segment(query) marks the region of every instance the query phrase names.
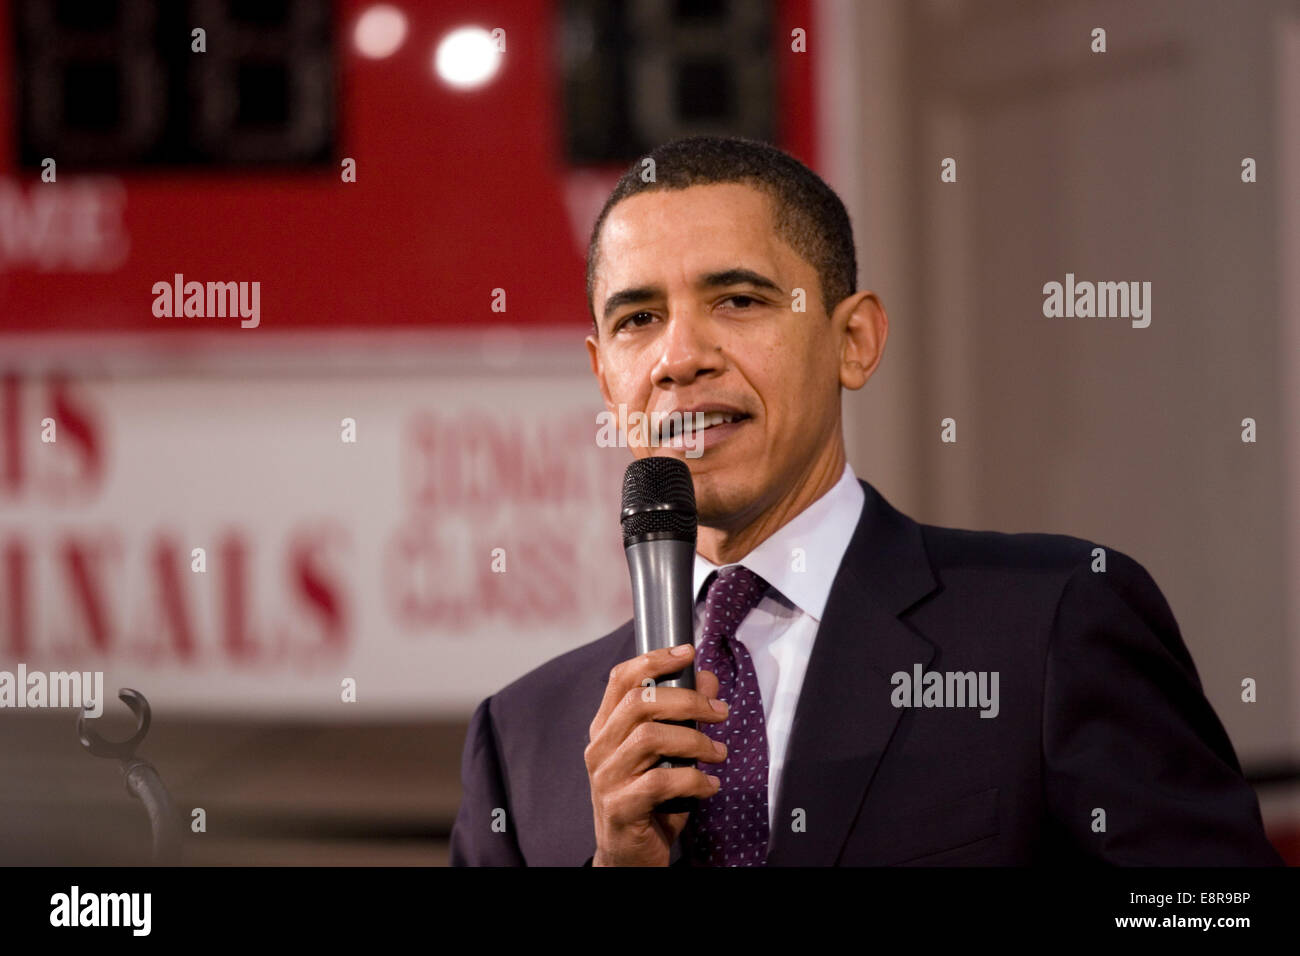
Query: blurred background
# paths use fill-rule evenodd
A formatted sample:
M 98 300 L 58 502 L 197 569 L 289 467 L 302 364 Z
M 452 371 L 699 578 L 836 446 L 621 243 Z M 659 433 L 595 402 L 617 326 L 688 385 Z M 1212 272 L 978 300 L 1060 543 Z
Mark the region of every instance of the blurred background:
M 887 353 L 869 387 L 844 399 L 851 464 L 895 505 L 920 521 L 968 528 L 1077 534 L 1134 556 L 1160 584 L 1262 805 L 1270 836 L 1292 864 L 1300 861 L 1300 184 L 1300 2 L 1185 0 L 710 0 L 412 0 L 385 5 L 345 0 L 9 0 L 0 3 L 0 669 L 104 671 L 104 737 L 126 738 L 134 724 L 116 689 L 134 687 L 151 701 L 154 724 L 142 745 L 187 821 L 201 808 L 207 831 L 186 834 L 185 859 L 204 864 L 445 864 L 466 721 L 478 701 L 550 657 L 599 637 L 631 616 L 616 510 L 626 452 L 595 446 L 599 394 L 587 364 L 583 255 L 591 223 L 620 170 L 659 141 L 697 132 L 772 140 L 818 170 L 843 197 L 855 224 L 862 287 L 876 290 L 892 319 Z M 73 709 L 0 709 L 0 863 L 147 863 L 150 830 L 116 763 L 81 749 Z M 1043 284 L 1078 280 L 1151 282 L 1151 323 L 1043 317 Z M 245 312 L 178 307 L 189 283 L 243 283 Z M 956 444 L 939 440 L 944 418 L 957 422 Z

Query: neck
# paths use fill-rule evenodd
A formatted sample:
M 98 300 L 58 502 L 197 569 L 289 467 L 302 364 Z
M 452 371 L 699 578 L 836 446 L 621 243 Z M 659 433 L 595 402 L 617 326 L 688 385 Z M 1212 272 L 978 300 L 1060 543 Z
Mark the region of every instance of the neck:
M 842 441 L 836 440 L 812 462 L 771 501 L 757 502 L 744 512 L 728 516 L 725 524 L 698 527 L 697 552 L 717 566 L 737 562 L 826 493 L 837 483 L 844 471 L 846 459 Z

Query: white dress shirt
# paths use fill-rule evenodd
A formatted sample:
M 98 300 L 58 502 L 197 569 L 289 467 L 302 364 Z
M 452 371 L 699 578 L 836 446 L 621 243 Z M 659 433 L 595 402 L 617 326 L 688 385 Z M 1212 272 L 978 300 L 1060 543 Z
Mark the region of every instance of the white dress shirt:
M 804 676 L 832 584 L 860 517 L 866 495 L 847 462 L 842 476 L 834 486 L 738 562 L 772 585 L 758 604 L 741 622 L 735 636 L 751 654 L 762 698 L 769 751 L 768 803 L 770 828 L 775 829 L 774 819 L 787 746 Z M 694 565 L 695 609 L 695 640 L 697 648 L 702 634 L 705 602 L 702 589 L 707 576 L 719 567 L 696 552 Z

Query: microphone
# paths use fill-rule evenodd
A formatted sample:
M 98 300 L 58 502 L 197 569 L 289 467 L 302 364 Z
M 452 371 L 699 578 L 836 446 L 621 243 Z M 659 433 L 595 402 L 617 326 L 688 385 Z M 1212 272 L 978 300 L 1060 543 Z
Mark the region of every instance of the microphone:
M 632 589 L 637 654 L 687 643 L 694 644 L 694 597 L 692 584 L 697 532 L 697 517 L 692 475 L 686 463 L 674 457 L 654 456 L 634 460 L 626 469 L 623 482 L 621 524 Z M 656 686 L 695 689 L 694 668 L 689 665 L 678 671 L 658 678 Z M 693 811 L 699 803 L 694 797 L 676 797 L 659 804 L 654 811 L 664 813 Z M 694 766 L 693 758 L 663 757 L 655 768 Z M 694 721 L 665 721 L 695 729 Z

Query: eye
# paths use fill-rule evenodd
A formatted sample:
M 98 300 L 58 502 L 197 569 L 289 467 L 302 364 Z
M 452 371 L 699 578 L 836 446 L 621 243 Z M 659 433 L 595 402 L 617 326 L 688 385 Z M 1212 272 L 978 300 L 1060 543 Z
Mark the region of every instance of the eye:
M 643 323 L 636 321 L 643 317 L 653 319 L 653 314 L 646 311 L 642 311 L 630 315 L 621 320 L 616 323 L 613 330 L 615 334 L 622 330 L 625 326 L 638 327 Z
M 746 308 L 753 305 L 761 304 L 760 300 L 751 296 L 744 294 L 737 294 L 728 297 L 722 301 L 725 303 L 729 302 L 735 304 L 741 308 Z

